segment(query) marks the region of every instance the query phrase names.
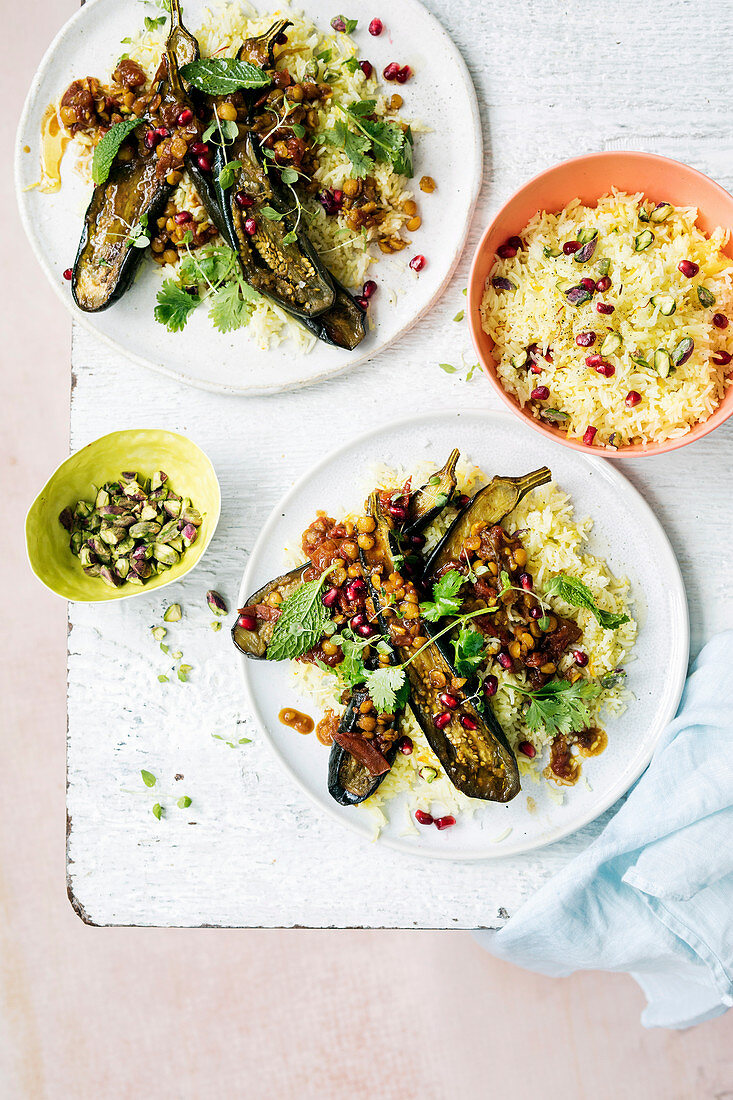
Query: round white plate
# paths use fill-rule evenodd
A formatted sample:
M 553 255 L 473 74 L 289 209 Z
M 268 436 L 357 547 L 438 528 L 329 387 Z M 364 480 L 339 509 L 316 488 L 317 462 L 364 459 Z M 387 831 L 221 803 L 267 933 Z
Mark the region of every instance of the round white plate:
M 136 0 L 89 0 L 64 26 L 47 52 L 32 84 L 18 128 L 15 166 L 18 201 L 26 233 L 51 284 L 78 322 L 132 359 L 183 382 L 219 392 L 254 395 L 285 390 L 319 381 L 376 355 L 405 332 L 430 308 L 451 276 L 465 242 L 482 175 L 482 140 L 476 96 L 465 63 L 443 29 L 417 0 L 392 0 L 381 37 L 373 38 L 366 30 L 375 10 L 364 0 L 353 0 L 347 15 L 360 21 L 354 36 L 361 57 L 370 59 L 378 73 L 392 60 L 412 66 L 415 76 L 405 85 L 385 84 L 388 91 L 398 90 L 405 100 L 404 117 L 425 123 L 431 129 L 415 137 L 415 176 L 412 182 L 424 224 L 405 251 L 383 259 L 371 269 L 380 289 L 369 310 L 374 326 L 357 350 L 351 353 L 319 342 L 309 354 L 298 353 L 290 340 L 264 353 L 242 332 L 225 335 L 214 331 L 203 310 L 193 315 L 183 333 L 169 333 L 153 319 L 153 309 L 161 274 L 147 259 L 133 287 L 120 301 L 99 315 L 86 314 L 76 308 L 62 273 L 73 263 L 91 190 L 72 169 L 70 153 L 62 165 L 62 189 L 54 195 L 26 189 L 39 178 L 40 121 L 48 104 L 59 97 L 74 77 L 91 74 L 105 77 L 123 50 L 120 41 L 141 25 L 146 8 Z M 296 6 L 327 32 L 332 13 L 316 0 L 304 0 Z M 208 5 L 204 0 L 184 0 L 183 20 L 194 31 Z M 417 183 L 424 173 L 433 176 L 439 186 L 431 196 L 420 193 Z M 409 259 L 420 252 L 429 260 L 419 277 L 408 268 Z M 258 0 L 259 11 L 275 10 L 277 5 Z
M 488 475 L 518 476 L 545 464 L 551 468 L 555 482 L 571 495 L 577 517 L 589 516 L 595 521 L 589 548 L 606 559 L 614 573 L 630 577 L 640 631 L 626 681 L 635 698 L 622 716 L 604 722 L 609 744 L 603 755 L 583 760 L 583 772 L 592 790 L 581 783 L 565 790 L 562 806 L 549 798 L 549 785 L 525 782 L 522 792 L 508 805 L 485 803 L 472 818 L 462 818 L 451 830 L 421 829 L 417 837 L 404 837 L 405 811 L 398 798 L 389 803 L 390 825 L 382 831 L 381 840 L 403 851 L 437 858 L 460 859 L 496 858 L 544 846 L 586 825 L 622 796 L 647 765 L 661 732 L 676 712 L 685 679 L 689 653 L 689 630 L 686 597 L 679 568 L 665 533 L 644 499 L 608 461 L 580 454 L 543 439 L 508 413 L 451 410 L 398 421 L 361 437 L 324 459 L 293 487 L 274 510 L 257 540 L 243 577 L 239 603 L 282 569 L 282 548 L 299 545 L 301 533 L 319 508 L 336 517 L 360 507 L 366 495 L 369 469 L 377 462 L 409 467 L 427 458 L 440 466 L 454 446 Z M 371 837 L 370 820 L 356 808 L 338 806 L 327 793 L 328 750 L 313 737 L 300 736 L 277 721 L 280 708 L 293 705 L 315 716 L 312 702 L 294 691 L 288 662 L 259 662 L 242 658 L 245 687 L 252 708 L 279 762 L 320 807 L 365 837 Z M 537 808 L 530 814 L 526 796 L 532 796 Z

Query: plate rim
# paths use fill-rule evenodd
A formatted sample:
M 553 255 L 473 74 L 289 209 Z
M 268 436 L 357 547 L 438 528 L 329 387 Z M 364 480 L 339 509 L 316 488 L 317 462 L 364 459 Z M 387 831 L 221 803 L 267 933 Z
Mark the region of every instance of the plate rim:
M 687 677 L 690 641 L 689 611 L 684 580 L 670 539 L 650 505 L 631 481 L 611 462 L 595 455 L 581 454 L 571 460 L 585 462 L 612 485 L 631 493 L 660 537 L 670 571 L 668 585 L 679 616 L 677 635 L 674 639 L 671 667 L 674 671 L 668 705 L 656 723 L 656 733 L 628 779 L 617 780 L 596 806 L 574 824 L 557 827 L 541 838 L 518 841 L 511 847 L 479 855 L 416 849 L 408 838 L 379 835 L 375 843 L 412 857 L 462 862 L 475 862 L 514 857 L 544 848 L 585 828 L 627 793 L 646 769 L 667 726 L 677 712 Z M 250 586 L 254 564 L 267 545 L 271 532 L 291 502 L 310 480 L 355 446 L 365 444 L 374 437 L 438 418 L 445 419 L 468 414 L 502 422 L 520 428 L 516 419 L 509 411 L 484 408 L 467 410 L 453 406 L 443 409 L 434 409 L 393 420 L 347 440 L 310 467 L 275 503 L 249 553 L 238 592 L 238 607 L 242 605 Z M 246 701 L 273 756 L 314 806 L 350 831 L 369 841 L 374 840 L 368 824 L 358 819 L 351 820 L 315 796 L 274 742 L 255 698 L 249 679 L 249 661 L 243 654 L 238 654 Z
M 92 319 L 95 315 L 79 310 L 56 276 L 33 230 L 31 212 L 26 203 L 22 176 L 30 114 L 36 101 L 37 89 L 52 63 L 61 41 L 76 24 L 89 18 L 89 13 L 111 0 L 87 0 L 60 28 L 44 53 L 30 83 L 16 129 L 13 174 L 15 197 L 22 225 L 33 252 L 49 284 L 76 324 L 128 360 L 191 388 L 230 396 L 253 397 L 292 392 L 333 378 L 384 353 L 407 334 L 437 303 L 447 288 L 465 251 L 484 176 L 484 143 L 477 93 L 466 62 L 456 44 L 438 19 L 418 0 L 398 0 L 427 19 L 442 37 L 444 47 L 452 52 L 455 71 L 464 89 L 470 110 L 475 150 L 475 170 L 468 189 L 468 203 L 450 263 L 443 278 L 423 307 L 398 331 L 376 349 L 368 349 L 356 358 L 348 358 L 333 367 L 325 367 L 310 377 L 289 382 L 244 386 L 192 378 L 160 362 L 130 351 L 115 339 L 97 328 Z M 246 342 L 241 351 L 246 356 Z

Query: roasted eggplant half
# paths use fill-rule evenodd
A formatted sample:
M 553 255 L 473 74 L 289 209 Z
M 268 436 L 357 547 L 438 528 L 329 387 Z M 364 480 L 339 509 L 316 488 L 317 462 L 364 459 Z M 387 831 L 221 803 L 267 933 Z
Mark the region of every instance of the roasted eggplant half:
M 115 159 L 105 182 L 96 186 L 86 213 L 82 235 L 73 269 L 72 292 L 76 304 L 85 312 L 100 312 L 120 298 L 131 285 L 145 250 L 133 245 L 134 238 L 147 232 L 162 212 L 173 190 L 172 186 L 158 174 L 159 160 L 145 145 L 145 131 L 150 127 L 142 126 L 129 135 Z M 160 100 L 155 114 L 164 117 L 169 111 L 175 116 L 188 102 L 179 74 L 179 65 L 198 57 L 198 44 L 182 24 L 178 0 L 171 4 L 171 23 L 166 48 L 151 94 L 153 100 Z
M 272 580 L 249 597 L 244 607 L 240 610 L 231 632 L 234 645 L 245 656 L 255 659 L 264 659 L 278 616 L 277 610 L 268 603 L 267 598 L 274 592 L 278 592 L 284 600 L 305 582 L 305 574 L 311 566 L 309 561 L 287 573 Z M 251 629 L 241 626 L 242 617 L 252 619 L 254 624 Z
M 328 789 L 332 797 L 341 805 L 355 805 L 364 801 L 374 793 L 392 766 L 397 752 L 398 739 L 397 732 L 389 748 L 383 752 L 371 741 L 363 737 L 357 725 L 361 706 L 370 697 L 365 687 L 358 687 L 353 690 L 352 697 L 340 721 L 329 756 Z
M 484 713 L 479 712 L 470 698 L 463 698 L 455 709 L 446 709 L 438 698 L 457 674 L 445 652 L 437 642 L 431 641 L 416 650 L 397 645 L 396 650 L 400 662 L 405 665 L 410 687 L 410 703 L 416 718 L 444 770 L 455 787 L 470 797 L 506 803 L 516 796 L 520 788 L 517 764 L 505 736 L 488 703 Z M 379 577 L 395 573 L 392 544 L 393 534 L 391 525 L 382 511 L 376 493 L 369 498 L 368 511 L 375 521 L 374 548 L 363 554 L 363 563 L 374 607 L 384 631 L 389 632 L 389 621 L 385 614 L 389 607 Z
M 476 493 L 456 518 L 425 564 L 424 575 L 429 578 L 435 576 L 449 561 L 458 561 L 466 539 L 470 536 L 472 525 L 481 521 L 488 526 L 499 524 L 518 504 L 528 492 L 550 481 L 551 473 L 549 468 L 543 467 L 520 478 L 494 477 L 490 483 Z
M 407 507 L 406 529 L 408 533 L 418 533 L 434 521 L 443 509 L 451 502 L 457 485 L 456 468 L 460 453 L 458 449 L 454 449 L 443 467 L 430 477 L 424 485 L 410 495 Z

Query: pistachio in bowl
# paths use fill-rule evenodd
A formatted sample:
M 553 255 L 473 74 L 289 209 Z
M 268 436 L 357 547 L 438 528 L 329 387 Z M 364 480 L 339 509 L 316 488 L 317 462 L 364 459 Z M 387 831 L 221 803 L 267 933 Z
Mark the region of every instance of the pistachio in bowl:
M 92 442 L 61 464 L 31 506 L 26 521 L 27 551 L 32 570 L 47 587 L 64 598 L 87 602 L 105 601 L 137 595 L 180 579 L 200 560 L 214 533 L 220 513 L 220 489 L 211 461 L 193 442 L 179 434 L 156 429 L 133 429 L 112 433 Z

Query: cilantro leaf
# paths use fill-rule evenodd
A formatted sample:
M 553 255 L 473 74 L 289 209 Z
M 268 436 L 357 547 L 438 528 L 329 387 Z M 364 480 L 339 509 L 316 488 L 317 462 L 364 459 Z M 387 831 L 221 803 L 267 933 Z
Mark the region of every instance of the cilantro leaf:
M 135 118 L 123 121 L 112 126 L 102 138 L 94 150 L 92 165 L 92 178 L 94 183 L 98 185 L 104 183 L 107 179 L 113 163 L 122 144 L 131 132 L 143 123 L 143 118 Z
M 591 591 L 584 583 L 576 578 L 563 574 L 558 574 L 550 579 L 545 588 L 546 594 L 556 596 L 573 606 L 589 610 L 604 629 L 616 629 L 621 625 L 631 620 L 625 613 L 621 615 L 606 611 L 598 607 Z
M 302 655 L 315 646 L 320 640 L 330 619 L 329 609 L 324 606 L 320 597 L 329 569 L 319 578 L 304 584 L 284 600 L 280 607 L 281 613 L 275 623 L 274 631 L 266 652 L 266 659 L 271 660 L 293 659 Z
M 366 675 L 366 683 L 371 698 L 378 711 L 382 713 L 394 713 L 399 706 L 404 704 L 401 697 L 408 688 L 405 671 L 401 666 L 380 668 Z
M 485 647 L 483 635 L 475 629 L 462 627 L 457 638 L 452 641 L 455 657 L 454 662 L 455 670 L 459 676 L 468 678 L 474 674 L 485 657 Z
M 233 331 L 246 326 L 250 321 L 255 304 L 261 299 L 260 294 L 248 285 L 244 280 L 234 279 L 220 286 L 213 296 L 209 312 L 209 316 L 215 328 L 222 333 Z
M 316 141 L 321 144 L 326 143 L 343 150 L 351 162 L 354 176 L 358 178 L 365 178 L 373 167 L 373 161 L 365 155 L 372 147 L 369 138 L 365 135 L 352 132 L 344 121 L 338 119 L 332 128 L 324 131 L 316 137 Z
M 241 61 L 236 58 L 209 58 L 191 62 L 183 66 L 180 71 L 183 78 L 199 90 L 212 95 L 224 95 L 242 89 L 250 89 L 264 87 L 271 83 L 271 77 L 261 69 L 245 61 Z
M 461 599 L 457 594 L 464 582 L 464 578 L 461 573 L 456 570 L 449 570 L 433 587 L 433 601 L 420 603 L 420 611 L 423 618 L 430 622 L 436 622 L 442 617 L 449 614 L 456 614 L 460 611 Z
M 375 158 L 378 162 L 389 163 L 397 174 L 409 177 L 413 176 L 413 139 L 411 129 L 404 130 L 397 124 L 380 120 L 375 122 L 364 119 L 359 122 L 360 128 L 372 141 Z
M 156 299 L 157 303 L 154 310 L 155 319 L 160 323 L 166 326 L 169 331 L 176 332 L 183 330 L 191 313 L 199 303 L 199 298 L 188 293 L 184 290 L 172 279 L 167 279 L 159 289 Z
M 601 692 L 601 685 L 592 681 L 581 679 L 572 684 L 565 680 L 551 681 L 536 691 L 519 688 L 515 689 L 530 697 L 530 704 L 524 717 L 527 726 L 534 732 L 545 730 L 549 735 L 562 734 L 569 734 L 586 728 L 591 720 L 591 704 Z

